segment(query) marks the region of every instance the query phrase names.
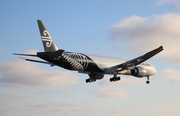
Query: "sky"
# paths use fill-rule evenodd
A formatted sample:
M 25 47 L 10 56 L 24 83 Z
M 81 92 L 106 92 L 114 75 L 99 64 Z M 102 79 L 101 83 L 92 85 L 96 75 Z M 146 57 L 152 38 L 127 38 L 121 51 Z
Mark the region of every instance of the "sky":
M 42 0 L 18 0 L 14 1 L 10 0 L 1 0 L 0 7 L 0 33 L 1 37 L 0 48 L 0 116 L 10 116 L 14 115 L 23 116 L 62 116 L 85 116 L 98 116 L 102 115 L 107 116 L 115 116 L 119 115 L 128 116 L 137 116 L 141 115 L 150 116 L 179 116 L 180 98 L 180 49 L 180 0 L 114 0 L 56 0 L 52 1 Z M 74 52 L 121 58 L 132 59 L 141 55 L 162 45 L 165 50 L 147 61 L 156 67 L 157 74 L 150 78 L 151 83 L 147 86 L 146 82 L 146 78 L 139 78 L 121 75 L 121 80 L 114 83 L 108 82 L 112 75 L 105 75 L 103 79 L 92 83 L 84 83 L 88 76 L 74 71 L 69 71 L 56 66 L 52 67 L 45 64 L 39 64 L 27 62 L 11 54 L 14 53 L 34 53 L 44 51 L 43 48 L 37 24 L 38 19 L 42 20 L 51 34 L 59 48 Z

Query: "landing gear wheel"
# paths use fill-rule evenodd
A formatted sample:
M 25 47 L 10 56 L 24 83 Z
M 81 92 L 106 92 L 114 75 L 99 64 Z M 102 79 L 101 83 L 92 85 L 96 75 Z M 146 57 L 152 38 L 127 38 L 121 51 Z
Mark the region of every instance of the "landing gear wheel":
M 122 78 L 116 76 L 115 74 L 111 79 L 110 77 L 110 82 L 113 82 L 118 81 Z
M 147 79 L 146 84 L 150 84 L 149 77 L 147 77 Z
M 90 83 L 90 79 L 86 79 L 86 83 Z
M 96 81 L 96 79 L 88 78 L 90 79 L 86 79 L 86 83 L 90 83 Z
M 150 84 L 150 81 L 146 81 L 146 84 Z
M 113 80 L 113 78 L 110 78 L 110 82 L 114 81 Z
M 121 77 L 117 77 L 117 80 L 121 80 Z

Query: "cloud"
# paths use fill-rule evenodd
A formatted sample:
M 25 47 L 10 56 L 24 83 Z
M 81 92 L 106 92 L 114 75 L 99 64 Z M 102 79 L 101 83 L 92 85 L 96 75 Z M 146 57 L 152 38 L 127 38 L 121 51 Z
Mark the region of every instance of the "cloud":
M 127 76 L 123 78 L 122 77 L 120 81 L 115 82 L 111 82 L 110 83 L 109 78 L 105 78 L 100 81 L 99 84 L 99 88 L 91 92 L 97 95 L 98 97 L 109 98 L 126 98 L 128 97 L 128 93 L 127 90 L 122 88 L 122 87 L 129 86 L 129 85 L 132 86 L 141 86 L 146 85 L 145 81 L 146 83 L 145 79 L 139 78 L 127 77 Z
M 109 78 L 105 78 L 100 81 L 99 84 L 101 86 L 125 86 L 132 85 L 130 86 L 135 85 L 136 85 L 140 86 L 145 85 L 146 80 L 145 82 L 145 80 L 141 78 L 137 78 L 132 76 L 131 77 L 123 76 L 125 77 L 121 76 L 122 77 L 120 81 L 115 82 L 111 82 L 110 83 Z
M 97 95 L 98 97 L 113 98 L 124 98 L 128 97 L 127 93 L 124 89 L 118 88 L 110 88 L 102 87 L 104 88 L 99 88 L 93 91 L 92 93 L 98 94 Z
M 4 84 L 7 86 L 16 86 L 14 87 L 29 86 L 33 87 L 36 86 L 68 86 L 77 84 L 79 79 L 76 75 L 73 74 L 69 71 L 48 71 L 44 70 L 37 64 L 24 61 L 12 61 L 10 62 L 1 63 L 0 66 L 0 83 Z
M 172 115 L 176 113 L 176 111 L 175 110 L 171 110 L 167 109 L 169 110 L 162 110 L 155 113 L 157 114 L 161 114 L 168 115 L 166 114 L 170 115 L 171 114 Z
M 120 109 L 117 110 L 113 109 L 114 110 L 110 109 L 112 111 L 109 111 L 109 114 L 112 116 L 114 116 L 115 114 L 115 116 L 124 114 L 122 110 Z
M 176 70 L 171 69 L 167 69 L 165 70 L 159 74 L 159 77 L 162 77 L 174 84 L 180 84 L 180 72 Z
M 178 10 L 180 9 L 180 0 L 157 0 L 156 5 L 157 6 L 168 5 L 173 4 L 171 5 L 175 5 Z
M 30 104 L 26 106 L 30 107 L 34 107 L 45 108 L 54 108 L 52 109 L 56 108 L 60 107 L 58 108 L 63 107 L 76 106 L 78 106 L 82 104 L 79 102 L 65 102 L 67 103 L 59 102 L 60 103 L 52 102 L 48 102 L 50 103 L 38 104 Z
M 74 115 L 79 115 L 81 116 L 88 115 L 90 114 L 86 114 L 88 113 L 83 111 L 92 110 L 85 104 L 87 103 L 82 103 L 78 101 L 73 101 L 75 102 L 52 102 L 37 104 L 39 103 L 31 104 L 30 104 L 25 107 L 28 107 L 34 109 L 33 112 L 36 112 L 37 109 L 37 111 L 42 110 L 44 112 L 45 112 L 50 115 L 61 115 L 65 116 Z
M 180 20 L 180 14 L 176 13 L 169 13 L 171 14 L 158 15 L 146 16 L 148 17 L 133 16 L 123 19 L 117 23 L 113 25 L 110 29 L 110 39 L 113 41 L 121 41 L 121 45 L 124 42 L 131 51 L 134 52 L 144 53 L 160 46 L 163 45 L 165 50 L 161 52 L 158 56 L 171 63 L 180 63 L 180 50 L 179 52 L 180 46 L 179 47 L 180 39 Z
M 28 97 L 24 95 L 20 95 L 16 93 L 12 93 L 2 92 L 0 94 L 0 99 L 5 99 L 3 98 L 7 99 L 11 99 L 9 98 L 16 99 L 21 99 L 26 98 Z
M 39 50 L 27 50 L 26 49 L 25 54 L 32 54 L 36 55 L 38 51 Z
M 158 5 L 171 4 L 178 4 L 176 3 L 180 4 L 180 0 L 157 0 L 157 1 L 156 5 L 160 6 Z

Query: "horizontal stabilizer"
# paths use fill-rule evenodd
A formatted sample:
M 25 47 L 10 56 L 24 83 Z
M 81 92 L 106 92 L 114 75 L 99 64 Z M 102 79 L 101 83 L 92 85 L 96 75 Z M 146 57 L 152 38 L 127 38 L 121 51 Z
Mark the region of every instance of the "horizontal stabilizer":
M 13 55 L 16 55 L 27 56 L 37 57 L 37 55 L 29 54 L 23 54 L 13 53 Z
M 42 61 L 29 59 L 25 58 L 18 57 L 21 59 L 23 59 L 27 61 L 34 62 L 47 64 L 52 66 L 56 66 L 55 65 L 49 62 Z

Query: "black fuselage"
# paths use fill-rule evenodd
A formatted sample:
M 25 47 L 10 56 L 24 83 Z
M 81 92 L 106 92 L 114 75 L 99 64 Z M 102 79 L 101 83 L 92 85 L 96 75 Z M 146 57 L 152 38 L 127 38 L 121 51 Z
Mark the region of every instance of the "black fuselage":
M 62 54 L 50 55 L 52 53 L 40 52 L 42 53 L 37 53 L 37 56 L 55 65 L 57 65 L 63 68 L 70 70 L 83 71 L 92 72 L 96 72 L 103 73 L 104 71 L 99 68 L 96 64 L 91 58 L 84 54 L 79 53 L 67 52 L 63 52 Z

